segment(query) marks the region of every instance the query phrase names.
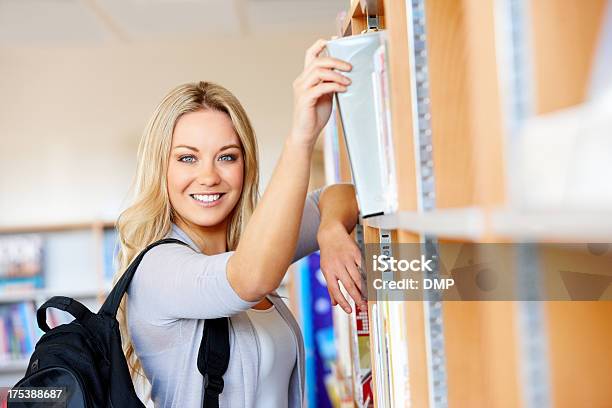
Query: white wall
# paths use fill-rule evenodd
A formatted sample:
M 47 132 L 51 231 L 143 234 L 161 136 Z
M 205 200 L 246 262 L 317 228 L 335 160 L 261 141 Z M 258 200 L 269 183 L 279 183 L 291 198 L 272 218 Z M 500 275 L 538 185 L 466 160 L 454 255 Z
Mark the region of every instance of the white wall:
M 290 125 L 292 106 L 291 82 L 301 72 L 304 50 L 318 37 L 305 34 L 181 43 L 114 45 L 83 48 L 0 48 L 0 226 L 59 223 L 98 219 L 113 220 L 127 203 L 127 193 L 133 176 L 138 139 L 151 112 L 166 92 L 179 83 L 203 79 L 218 82 L 233 91 L 244 105 L 253 122 L 259 138 L 262 184 L 266 184 Z

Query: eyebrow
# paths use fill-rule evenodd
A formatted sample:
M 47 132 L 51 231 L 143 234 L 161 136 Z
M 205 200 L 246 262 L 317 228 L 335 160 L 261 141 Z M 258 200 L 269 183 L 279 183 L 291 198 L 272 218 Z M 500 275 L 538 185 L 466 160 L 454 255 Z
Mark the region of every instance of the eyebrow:
M 195 147 L 186 145 L 178 145 L 173 148 L 175 149 L 182 148 L 186 148 L 193 151 L 198 152 L 200 150 Z M 226 145 L 220 148 L 219 151 L 228 150 L 226 149 L 235 148 L 241 149 L 239 148 L 241 147 L 235 144 L 229 144 L 231 145 Z

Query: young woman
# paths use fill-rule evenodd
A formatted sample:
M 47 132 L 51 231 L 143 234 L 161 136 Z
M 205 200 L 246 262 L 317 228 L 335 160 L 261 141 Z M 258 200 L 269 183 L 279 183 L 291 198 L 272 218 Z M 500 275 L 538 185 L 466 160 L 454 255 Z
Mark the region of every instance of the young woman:
M 157 108 L 145 131 L 139 147 L 134 204 L 123 212 L 117 222 L 121 241 L 119 272 L 147 245 L 164 237 L 178 238 L 189 245 L 169 244 L 156 247 L 146 254 L 132 282 L 119 317 L 128 361 L 134 377 L 145 375 L 152 386 L 151 395 L 156 407 L 202 407 L 203 379 L 197 368 L 197 357 L 205 319 L 230 317 L 230 362 L 224 377 L 224 390 L 220 397 L 220 407 L 302 407 L 304 388 L 304 351 L 299 327 L 282 300 L 275 293 L 289 265 L 295 260 L 321 247 L 321 261 L 333 304 L 340 304 L 349 314 L 352 310 L 338 288 L 339 279 L 360 308 L 365 304 L 359 288 L 360 252 L 349 235 L 357 220 L 357 210 L 352 185 L 332 186 L 307 196 L 311 156 L 316 139 L 330 115 L 332 93 L 345 91 L 351 82 L 339 72 L 352 69 L 346 62 L 319 56 L 326 43 L 320 40 L 306 52 L 304 71 L 294 83 L 294 108 L 293 125 L 266 191 L 258 204 L 258 169 L 256 140 L 247 116 L 237 99 L 221 86 L 204 82 L 183 85 L 170 92 Z

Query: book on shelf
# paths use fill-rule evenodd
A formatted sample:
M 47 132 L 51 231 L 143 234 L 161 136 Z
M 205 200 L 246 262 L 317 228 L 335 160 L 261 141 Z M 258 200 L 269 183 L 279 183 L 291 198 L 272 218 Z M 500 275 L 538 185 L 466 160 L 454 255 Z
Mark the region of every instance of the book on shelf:
M 393 191 L 396 187 L 394 169 L 390 114 L 389 91 L 387 75 L 385 50 L 386 34 L 384 30 L 333 40 L 327 43 L 327 49 L 330 56 L 347 61 L 352 65 L 352 71 L 343 73 L 353 81 L 346 92 L 336 94 L 337 105 L 347 148 L 361 216 L 365 218 L 376 215 L 392 213 L 397 209 L 397 193 Z
M 381 183 L 383 187 L 383 209 L 384 213 L 391 213 L 397 210 L 398 204 L 398 198 L 396 172 L 394 159 L 395 155 L 393 143 L 391 113 L 390 94 L 386 45 L 383 37 L 382 44 L 375 50 L 373 57 L 373 67 L 372 78 L 374 102 L 376 123 L 379 148 L 380 171 Z
M 357 309 L 354 302 L 341 284 L 340 289 L 355 311 L 349 315 L 339 308 L 335 309 L 333 314 L 335 343 L 337 351 L 337 357 L 334 366 L 335 385 L 339 393 L 338 397 L 344 404 L 350 401 L 351 406 L 368 407 L 373 405 L 371 356 L 370 345 L 370 336 L 369 315 L 367 310 L 361 311 Z
M 35 346 L 37 342 L 44 333 L 38 326 L 36 314 L 36 307 L 34 301 L 23 301 L 14 303 L 0 304 L 0 365 L 11 361 L 28 359 L 34 350 Z M 55 327 L 61 324 L 70 323 L 74 318 L 66 312 L 50 308 L 47 312 L 47 321 L 50 327 Z
M 43 252 L 44 241 L 42 236 L 38 234 L 21 234 L 17 235 L 6 235 L 0 236 L 0 293 L 5 293 L 19 291 L 25 291 L 43 287 L 44 282 L 43 277 Z
M 336 101 L 334 98 L 332 106 L 332 111 L 328 122 L 324 130 L 324 163 L 326 184 L 332 184 L 341 182 L 340 167 L 340 153 L 338 137 L 338 125 L 336 121 L 337 111 Z
M 371 383 L 372 379 L 372 374 L 370 344 L 370 331 L 368 310 L 359 311 L 352 314 L 351 325 L 352 338 L 353 342 L 351 349 L 353 364 L 353 370 L 354 396 L 357 406 L 362 407 L 366 407 L 373 406 L 372 389 Z M 352 307 L 356 309 L 353 301 Z
M 350 329 L 349 316 L 340 308 L 333 308 L 333 318 L 335 342 L 337 352 L 336 359 L 334 366 L 335 383 L 338 390 L 340 401 L 346 403 L 352 403 L 354 396 L 352 391 L 353 387 L 352 379 L 351 342 L 352 335 Z
M 299 302 L 299 322 L 302 329 L 306 356 L 305 365 L 305 380 L 306 400 L 309 406 L 328 407 L 335 394 L 328 392 L 335 388 L 331 366 L 336 357 L 332 315 L 332 308 L 325 279 L 322 274 L 320 266 L 320 257 L 319 253 L 313 253 L 297 262 L 298 270 L 296 286 Z
M 33 302 L 20 302 L 18 303 L 6 304 L 0 305 L 0 363 L 9 361 L 29 358 L 34 349 L 35 344 L 42 333 L 37 327 L 36 318 L 36 311 Z

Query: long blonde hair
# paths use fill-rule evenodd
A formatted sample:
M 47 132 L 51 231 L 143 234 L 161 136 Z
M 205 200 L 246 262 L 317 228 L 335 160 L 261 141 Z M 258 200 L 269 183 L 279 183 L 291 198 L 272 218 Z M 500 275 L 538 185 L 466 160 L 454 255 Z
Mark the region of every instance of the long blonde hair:
M 129 264 L 139 252 L 151 243 L 163 238 L 169 233 L 175 216 L 172 210 L 167 189 L 167 171 L 174 128 L 178 120 L 186 113 L 207 109 L 226 113 L 230 118 L 235 131 L 241 142 L 244 158 L 244 179 L 241 197 L 229 217 L 226 242 L 228 250 L 236 249 L 242 231 L 254 209 L 258 198 L 258 158 L 255 134 L 245 111 L 236 97 L 222 86 L 208 82 L 199 82 L 181 85 L 169 92 L 156 109 L 146 127 L 138 147 L 137 169 L 133 187 L 134 198 L 132 203 L 119 217 L 117 222 L 120 244 L 118 259 L 119 267 L 114 277 L 114 283 L 118 280 Z M 127 319 L 126 297 L 124 297 L 118 313 L 118 317 L 126 358 L 133 379 L 145 378 L 140 360 L 136 356 L 133 343 L 128 330 Z

